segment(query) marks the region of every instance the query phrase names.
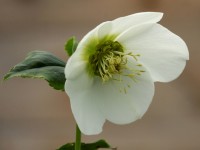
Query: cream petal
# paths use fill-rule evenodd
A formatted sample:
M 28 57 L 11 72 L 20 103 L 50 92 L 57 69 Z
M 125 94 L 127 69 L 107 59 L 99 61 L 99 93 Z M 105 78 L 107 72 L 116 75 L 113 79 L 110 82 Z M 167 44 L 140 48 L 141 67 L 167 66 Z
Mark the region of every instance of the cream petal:
M 110 38 L 109 37 L 110 32 L 111 34 L 112 28 L 112 22 L 110 21 L 108 21 L 103 23 L 101 24 L 103 25 L 99 26 L 98 31 L 98 39 L 100 40 L 106 37 Z
M 73 55 L 77 53 L 79 54 L 76 54 L 83 58 L 85 57 L 86 55 L 86 59 L 85 59 L 87 62 L 87 58 L 86 54 L 87 55 L 91 53 L 95 50 L 96 46 L 97 45 L 99 41 L 98 37 L 98 33 L 99 27 L 100 27 L 104 24 L 103 23 L 101 24 L 86 34 L 79 43 L 77 47 L 75 52 L 72 56 L 73 58 Z
M 151 75 L 154 81 L 168 82 L 175 79 L 176 78 L 180 75 L 185 67 L 186 62 L 189 58 L 188 48 L 187 47 L 185 43 L 181 38 L 162 26 L 158 24 L 142 24 L 144 25 L 139 25 L 132 28 L 131 28 L 122 34 L 118 36 L 115 40 L 116 40 L 123 44 L 124 47 L 129 51 L 131 51 L 136 54 L 140 54 L 141 55 L 139 59 L 140 62 L 147 68 Z
M 112 21 L 103 22 L 92 30 L 87 34 L 86 34 L 80 42 L 76 50 L 77 51 L 81 51 L 84 49 L 89 49 L 87 50 L 95 49 L 95 47 L 101 39 L 106 37 L 107 38 L 113 40 L 113 37 L 117 36 L 128 29 L 129 28 L 136 25 L 147 23 L 154 23 L 160 21 L 163 15 L 163 13 L 155 12 L 144 12 L 140 13 L 136 13 L 128 16 L 122 17 L 119 18 Z
M 79 76 L 84 69 L 86 69 L 86 61 L 83 61 L 81 57 L 81 56 L 76 53 L 75 53 L 72 55 L 74 56 L 69 58 L 65 67 L 65 76 L 67 80 L 72 79 L 78 78 L 76 77 Z
M 76 48 L 76 52 L 77 52 L 81 53 L 78 55 L 85 55 L 83 54 L 86 50 L 87 51 L 86 53 L 90 54 L 90 51 L 94 51 L 96 49 L 96 45 L 100 42 L 100 40 L 106 36 L 109 37 L 109 34 L 112 29 L 112 23 L 109 21 L 105 22 L 104 22 L 99 25 L 95 28 L 85 35 L 78 45 L 77 50 Z
M 102 81 L 99 80 L 98 79 L 90 92 L 95 94 L 95 95 L 94 99 L 99 102 L 98 103 L 100 107 L 103 114 L 105 115 L 106 119 L 114 123 L 119 124 L 125 124 L 130 123 L 138 119 L 140 119 L 147 110 L 152 100 L 152 98 L 154 94 L 154 85 L 153 81 L 148 73 L 149 72 L 145 72 L 140 75 L 135 77 L 134 80 L 128 77 L 122 76 L 121 77 L 122 81 L 113 80 L 109 80 L 109 81 L 102 84 Z M 145 70 L 145 68 L 136 66 L 137 62 L 133 61 L 129 66 L 130 68 L 135 69 L 140 69 Z
M 131 27 L 136 26 L 141 24 L 150 23 L 155 23 L 160 21 L 163 16 L 163 13 L 157 12 L 140 12 L 142 13 L 137 13 L 127 16 L 118 18 L 112 21 L 113 25 L 113 33 L 121 33 L 125 31 Z
M 128 77 L 122 76 L 123 81 L 119 81 L 111 80 L 102 84 L 102 79 L 98 77 L 90 78 L 86 72 L 82 72 L 80 76 L 74 80 L 67 80 L 66 82 L 65 89 L 68 94 L 70 98 L 71 105 L 72 111 L 79 127 L 84 134 L 89 135 L 97 134 L 101 132 L 105 119 L 117 124 L 126 124 L 134 121 L 142 117 L 147 110 L 151 102 L 152 98 L 154 94 L 154 85 L 152 80 L 148 72 L 141 73 L 143 74 L 135 77 L 134 80 Z M 129 68 L 136 69 L 145 70 L 145 67 L 138 67 L 137 62 L 132 59 L 132 61 L 128 61 Z
M 95 99 L 96 96 L 90 91 L 93 87 L 94 82 L 93 78 L 89 77 L 87 73 L 87 72 L 82 71 L 79 77 L 73 80 L 67 80 L 65 86 L 65 90 L 68 95 L 70 99 L 70 102 L 73 114 L 78 125 L 82 133 L 86 134 L 87 135 L 99 134 L 102 130 L 103 125 L 105 121 L 105 118 L 99 108 L 98 101 L 100 99 Z

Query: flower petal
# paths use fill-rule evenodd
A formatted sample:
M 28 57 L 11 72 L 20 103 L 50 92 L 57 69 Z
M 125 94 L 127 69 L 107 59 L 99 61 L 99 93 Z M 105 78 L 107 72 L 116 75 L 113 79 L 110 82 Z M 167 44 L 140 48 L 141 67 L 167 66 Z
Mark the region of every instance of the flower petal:
M 112 21 L 113 25 L 113 33 L 121 33 L 128 29 L 128 28 L 138 25 L 148 23 L 155 23 L 160 21 L 163 16 L 163 13 L 157 12 L 140 12 L 142 13 L 137 13 L 127 16 L 118 18 Z
M 107 35 L 109 37 L 108 35 L 112 29 L 112 23 L 109 21 L 105 22 L 104 22 L 99 25 L 95 28 L 85 35 L 78 45 L 78 48 L 77 46 L 76 52 L 84 53 L 86 50 L 86 53 L 90 53 L 90 51 L 94 51 L 96 48 L 96 46 L 103 37 L 104 39 Z
M 82 60 L 81 56 L 79 55 L 77 54 L 79 53 L 75 53 L 72 55 L 74 56 L 69 58 L 65 67 L 65 76 L 67 80 L 77 78 L 86 67 L 86 62 Z
M 106 37 L 110 38 L 109 37 L 109 34 L 112 30 L 112 22 L 111 21 L 107 21 L 107 22 L 102 23 L 100 27 L 99 25 L 98 32 L 98 39 L 100 40 Z
M 134 121 L 142 117 L 143 115 L 147 110 L 152 100 L 152 98 L 154 94 L 154 85 L 153 81 L 148 73 L 149 72 L 145 72 L 140 75 L 141 76 L 136 76 L 134 80 L 128 77 L 122 76 L 121 77 L 122 81 L 109 80 L 109 81 L 104 83 L 103 84 L 101 80 L 96 80 L 96 82 L 90 92 L 94 94 L 95 95 L 94 100 L 98 101 L 98 105 L 99 105 L 103 114 L 105 115 L 106 119 L 114 123 L 119 124 L 126 124 Z M 129 67 L 133 68 L 134 69 L 139 69 L 136 65 L 136 62 L 132 62 L 132 63 Z M 140 67 L 140 69 L 146 70 L 145 69 L 145 68 Z
M 87 72 L 82 71 L 79 77 L 73 80 L 66 80 L 65 89 L 65 90 L 70 98 L 70 102 L 73 114 L 78 125 L 82 133 L 89 135 L 94 134 L 98 134 L 102 131 L 102 127 L 105 121 L 105 118 L 102 113 L 99 109 L 98 102 L 99 99 L 95 99 L 96 95 L 94 95 L 91 91 L 91 90 L 93 86 L 93 78 L 90 78 L 87 73 Z
M 148 72 L 144 72 L 141 76 L 137 76 L 134 81 L 128 77 L 122 76 L 123 82 L 113 80 L 103 83 L 102 82 L 101 78 L 97 77 L 91 78 L 88 76 L 87 72 L 81 72 L 81 75 L 77 78 L 73 80 L 67 80 L 66 82 L 65 89 L 68 94 L 70 98 L 71 105 L 72 111 L 78 124 L 80 129 L 84 134 L 89 135 L 97 134 L 101 132 L 105 119 L 117 124 L 126 124 L 134 121 L 142 117 L 148 108 L 151 102 L 152 98 L 154 94 L 154 84 Z M 137 62 L 129 61 L 129 67 L 135 69 L 140 69 L 145 70 L 145 68 L 139 67 L 137 66 Z
M 103 38 L 107 38 L 110 40 L 111 40 L 115 37 L 129 28 L 136 25 L 147 23 L 154 23 L 160 21 L 163 15 L 163 13 L 155 12 L 143 12 L 141 13 L 137 13 L 127 16 L 116 19 L 112 21 L 103 22 L 84 36 L 82 40 L 80 42 L 76 50 L 77 51 L 81 51 L 84 49 L 95 49 L 95 45 L 97 45 L 100 39 L 101 40 Z
M 158 24 L 145 24 L 137 26 L 131 28 L 122 34 L 118 36 L 115 40 L 116 40 L 124 45 L 125 49 L 129 51 L 131 51 L 135 54 L 140 54 L 141 56 L 138 60 L 147 68 L 151 75 L 154 81 L 168 82 L 175 79 L 176 78 L 181 74 L 185 66 L 186 62 L 189 58 L 189 55 L 187 47 L 185 43 L 181 38 L 174 34 L 170 31 L 162 26 Z

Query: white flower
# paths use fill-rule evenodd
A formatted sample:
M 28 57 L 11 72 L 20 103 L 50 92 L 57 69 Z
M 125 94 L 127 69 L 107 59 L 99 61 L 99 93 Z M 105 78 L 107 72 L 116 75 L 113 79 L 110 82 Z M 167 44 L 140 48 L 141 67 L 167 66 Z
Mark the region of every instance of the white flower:
M 101 24 L 87 34 L 80 42 L 75 52 L 68 61 L 65 70 L 66 79 L 65 89 L 70 99 L 72 111 L 76 121 L 80 129 L 84 134 L 89 135 L 97 134 L 101 132 L 105 120 L 118 124 L 125 124 L 130 123 L 142 117 L 147 110 L 152 100 L 154 93 L 154 82 L 168 82 L 178 77 L 183 70 L 189 57 L 187 46 L 181 38 L 174 34 L 164 27 L 157 23 L 162 18 L 163 14 L 154 12 L 143 12 L 124 17 L 119 18 L 112 21 L 108 21 Z

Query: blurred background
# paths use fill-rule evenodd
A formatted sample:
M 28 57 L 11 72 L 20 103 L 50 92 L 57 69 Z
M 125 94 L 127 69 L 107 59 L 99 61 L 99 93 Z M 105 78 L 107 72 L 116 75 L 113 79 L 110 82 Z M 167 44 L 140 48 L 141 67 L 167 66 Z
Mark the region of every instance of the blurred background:
M 175 81 L 166 84 L 156 83 L 156 92 L 152 103 L 148 111 L 142 119 L 131 124 L 122 126 L 112 124 L 107 122 L 102 133 L 96 136 L 83 136 L 83 142 L 92 142 L 99 139 L 104 138 L 112 145 L 120 150 L 200 150 L 200 144 L 200 49 L 199 51 L 200 44 L 199 40 L 200 30 L 200 0 L 194 0 L 108 0 L 87 0 L 83 1 L 79 0 L 13 0 L 0 0 L 0 79 L 14 65 L 24 59 L 28 52 L 35 50 L 45 50 L 53 53 L 65 61 L 68 60 L 64 51 L 64 44 L 68 38 L 74 35 L 79 40 L 89 31 L 101 22 L 114 19 L 118 17 L 123 16 L 142 11 L 155 11 L 164 12 L 164 17 L 160 23 L 183 38 L 186 42 L 189 48 L 190 54 L 190 59 L 183 74 Z M 68 97 L 64 92 L 56 91 L 49 87 L 46 81 L 27 79 L 15 78 L 0 84 L 0 150 L 53 150 L 68 142 L 74 141 L 75 135 L 75 122 L 71 110 Z

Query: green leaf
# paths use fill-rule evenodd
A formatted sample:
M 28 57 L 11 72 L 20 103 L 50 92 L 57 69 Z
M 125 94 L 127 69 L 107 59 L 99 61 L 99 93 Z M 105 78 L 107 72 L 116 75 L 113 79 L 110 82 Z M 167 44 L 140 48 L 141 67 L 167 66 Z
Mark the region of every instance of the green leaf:
M 66 144 L 62 146 L 58 149 L 56 150 L 74 150 L 75 148 L 75 147 L 74 143 L 69 143 L 67 144 Z M 81 148 L 81 150 L 82 150 L 82 149 Z
M 76 37 L 72 37 L 66 42 L 65 46 L 65 50 L 70 57 L 75 51 L 77 47 L 78 43 L 75 38 Z
M 81 150 L 98 150 L 100 148 L 106 148 L 111 149 L 111 148 L 108 143 L 104 140 L 99 140 L 99 141 L 92 143 L 87 143 L 89 144 L 83 143 L 81 143 Z M 74 150 L 75 148 L 75 144 L 73 143 L 69 143 L 67 144 L 66 144 L 62 146 L 58 149 L 56 150 Z
M 104 140 L 100 140 L 94 143 L 84 144 L 83 145 L 82 150 L 96 150 L 100 148 L 110 148 L 109 144 Z
M 27 57 L 21 62 L 15 66 L 4 76 L 4 80 L 6 80 L 14 77 L 33 78 L 39 78 L 44 79 L 49 82 L 49 85 L 55 89 L 58 90 L 64 90 L 65 79 L 64 70 L 65 66 L 65 62 L 64 62 L 52 54 L 48 52 L 42 51 L 34 51 L 30 53 L 29 53 Z

